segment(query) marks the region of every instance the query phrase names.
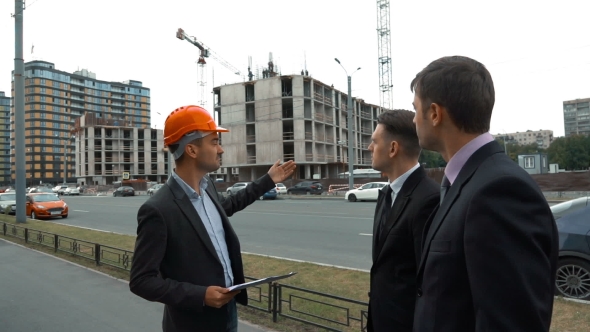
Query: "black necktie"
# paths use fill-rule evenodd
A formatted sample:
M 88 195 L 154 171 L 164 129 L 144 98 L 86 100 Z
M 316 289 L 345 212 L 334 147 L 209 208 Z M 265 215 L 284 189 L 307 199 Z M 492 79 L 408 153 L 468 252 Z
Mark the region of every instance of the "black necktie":
M 447 175 L 444 175 L 442 181 L 440 191 L 440 205 L 442 205 L 443 200 L 451 185 L 449 181 L 446 176 Z
M 392 193 L 393 191 L 389 185 L 388 187 L 385 191 L 385 201 L 382 208 L 382 211 L 380 223 L 380 230 L 379 228 L 380 235 L 383 231 L 384 226 L 386 223 L 391 210 L 392 204 Z

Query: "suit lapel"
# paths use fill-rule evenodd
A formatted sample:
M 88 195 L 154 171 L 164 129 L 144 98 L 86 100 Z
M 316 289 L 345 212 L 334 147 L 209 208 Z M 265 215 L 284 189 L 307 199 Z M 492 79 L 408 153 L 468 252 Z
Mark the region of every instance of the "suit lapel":
M 460 194 L 463 186 L 468 183 L 472 176 L 481 164 L 489 157 L 493 154 L 502 152 L 503 150 L 496 141 L 488 143 L 476 151 L 467 161 L 459 173 L 453 184 L 452 184 L 443 201 L 442 205 L 439 206 L 436 212 L 431 215 L 431 221 L 423 243 L 422 255 L 418 275 L 422 272 L 430 246 L 432 240 L 445 218 L 450 209 Z
M 402 187 L 396 197 L 389 216 L 386 223 L 383 228 L 383 234 L 380 234 L 379 241 L 379 250 L 377 256 L 378 259 L 382 248 L 385 243 L 388 236 L 391 231 L 397 223 L 404 210 L 411 199 L 411 196 L 414 190 L 421 180 L 426 174 L 423 168 L 419 167 L 409 176 L 402 186 Z
M 189 198 L 181 187 L 172 176 L 168 179 L 167 183 L 171 189 L 175 198 L 175 202 L 195 230 L 197 234 L 215 259 L 221 264 L 221 262 L 215 249 L 207 230 Z

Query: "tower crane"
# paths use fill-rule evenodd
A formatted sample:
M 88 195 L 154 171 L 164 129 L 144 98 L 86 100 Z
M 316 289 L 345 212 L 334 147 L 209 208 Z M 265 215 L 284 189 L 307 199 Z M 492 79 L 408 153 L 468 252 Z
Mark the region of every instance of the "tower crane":
M 207 84 L 206 66 L 206 62 L 205 58 L 211 57 L 238 76 L 242 76 L 242 73 L 235 67 L 226 61 L 206 46 L 201 42 L 197 41 L 196 37 L 187 35 L 183 29 L 179 28 L 175 36 L 179 39 L 188 41 L 199 49 L 198 70 L 198 88 L 199 86 L 198 104 L 203 107 L 206 105 L 206 101 L 204 89 Z
M 391 51 L 390 28 L 390 0 L 377 0 L 377 22 L 378 44 L 379 77 L 380 97 L 380 106 L 387 109 L 392 109 L 392 84 Z

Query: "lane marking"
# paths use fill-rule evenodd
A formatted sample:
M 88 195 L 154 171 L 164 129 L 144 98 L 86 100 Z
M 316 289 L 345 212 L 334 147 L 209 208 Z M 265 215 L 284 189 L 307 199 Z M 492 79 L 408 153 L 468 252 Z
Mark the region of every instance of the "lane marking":
M 373 234 L 365 233 L 359 233 L 359 235 L 364 236 L 373 236 Z
M 79 212 L 83 212 L 87 213 L 90 211 L 80 210 L 73 210 L 71 211 Z
M 321 266 L 332 267 L 341 269 L 358 271 L 365 272 L 370 272 L 370 270 L 361 269 L 348 267 L 329 264 L 303 260 L 287 258 L 283 257 L 260 254 L 250 252 L 242 251 L 242 254 L 245 254 L 258 256 L 271 258 L 284 260 L 302 263 L 308 263 Z

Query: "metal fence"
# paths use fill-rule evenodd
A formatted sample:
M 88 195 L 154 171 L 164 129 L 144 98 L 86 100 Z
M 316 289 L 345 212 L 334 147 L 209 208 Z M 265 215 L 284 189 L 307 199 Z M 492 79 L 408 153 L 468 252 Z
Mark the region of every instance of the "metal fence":
M 330 331 L 367 331 L 368 303 L 290 285 L 273 282 L 248 289 L 248 307 L 269 314 L 273 322 L 277 323 L 280 317 L 316 327 Z M 133 252 L 128 250 L 113 247 L 52 233 L 33 229 L 9 223 L 2 222 L 2 235 L 21 239 L 28 243 L 33 243 L 51 248 L 56 252 L 64 252 L 93 261 L 98 265 L 107 265 L 125 271 L 130 271 Z M 256 278 L 246 276 L 246 280 L 256 280 Z

